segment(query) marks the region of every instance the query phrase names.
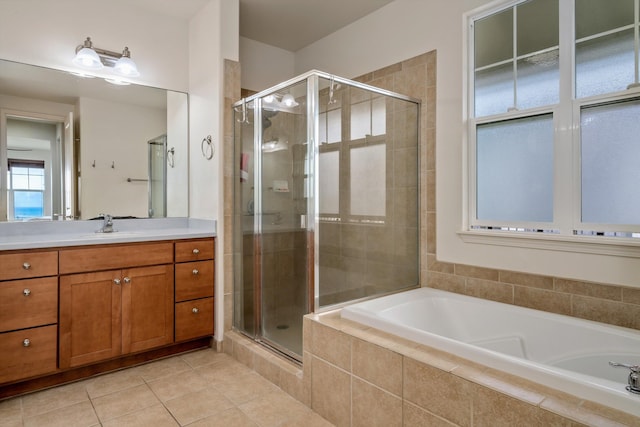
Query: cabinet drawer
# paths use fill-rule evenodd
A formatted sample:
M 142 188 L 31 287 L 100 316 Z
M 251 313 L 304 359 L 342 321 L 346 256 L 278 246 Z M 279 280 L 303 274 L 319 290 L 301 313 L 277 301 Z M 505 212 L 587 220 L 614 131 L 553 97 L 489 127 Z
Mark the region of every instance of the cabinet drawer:
M 202 299 L 184 302 L 176 304 L 175 309 L 175 338 L 176 342 L 198 337 L 213 335 L 214 320 L 213 315 L 214 311 L 213 298 Z
M 173 263 L 173 244 L 169 241 L 159 243 L 153 243 L 122 245 L 103 245 L 90 247 L 60 250 L 60 274 L 64 274 L 105 270 L 154 265 Z
M 214 262 L 211 260 L 176 264 L 175 269 L 175 296 L 176 302 L 213 296 L 214 282 Z
M 32 327 L 57 323 L 58 301 L 58 294 L 57 277 L 48 277 L 50 278 L 30 279 L 4 282 L 0 283 L 0 332 Z
M 56 371 L 57 339 L 57 329 L 55 325 L 0 334 L 0 368 L 0 383 L 13 381 Z
M 58 251 L 34 252 L 30 251 L 16 253 L 0 254 L 0 280 L 8 280 L 58 275 Z
M 214 238 L 206 239 L 183 241 L 179 241 L 175 243 L 175 262 L 183 262 L 204 260 L 213 259 L 214 257 Z

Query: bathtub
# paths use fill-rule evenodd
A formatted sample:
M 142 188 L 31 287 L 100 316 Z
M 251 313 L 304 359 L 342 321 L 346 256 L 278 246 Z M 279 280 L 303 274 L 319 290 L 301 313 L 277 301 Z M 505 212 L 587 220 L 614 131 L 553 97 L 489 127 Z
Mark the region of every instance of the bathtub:
M 535 310 L 428 288 L 421 288 L 350 305 L 341 310 L 341 317 L 420 343 L 573 395 L 640 416 L 640 395 L 626 391 L 629 369 L 609 367 L 609 360 L 635 365 L 640 363 L 640 331 Z

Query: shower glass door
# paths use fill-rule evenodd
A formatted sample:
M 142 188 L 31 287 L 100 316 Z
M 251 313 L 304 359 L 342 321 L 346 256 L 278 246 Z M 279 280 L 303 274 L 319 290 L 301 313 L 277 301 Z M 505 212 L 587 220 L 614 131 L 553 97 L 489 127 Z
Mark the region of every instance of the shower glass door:
M 258 185 L 260 214 L 256 219 L 261 230 L 261 260 L 261 335 L 264 340 L 281 350 L 290 352 L 299 357 L 302 355 L 302 317 L 309 312 L 309 272 L 308 243 L 309 233 L 307 229 L 308 201 L 306 189 L 308 168 L 307 119 L 306 99 L 307 81 L 302 82 L 261 97 L 261 173 Z
M 234 288 L 234 326 L 244 333 L 297 360 L 302 359 L 302 317 L 310 311 L 313 293 L 309 290 L 313 280 L 313 223 L 307 220 L 313 199 L 309 197 L 310 161 L 308 138 L 307 80 L 289 86 L 279 87 L 271 93 L 245 104 L 233 113 L 236 120 L 235 137 L 236 159 L 240 159 L 235 181 Z

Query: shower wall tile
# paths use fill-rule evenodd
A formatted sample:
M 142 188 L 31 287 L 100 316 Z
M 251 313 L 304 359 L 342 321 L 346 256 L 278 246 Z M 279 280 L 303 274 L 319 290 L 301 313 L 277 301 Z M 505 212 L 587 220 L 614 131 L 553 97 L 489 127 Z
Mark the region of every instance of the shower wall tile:
M 513 285 L 496 282 L 487 280 L 471 278 L 467 278 L 465 292 L 465 294 L 476 297 L 506 303 L 513 304 Z
M 620 301 L 622 300 L 622 288 L 609 286 L 596 283 L 592 283 L 556 278 L 554 281 L 554 289 L 559 292 L 563 292 L 609 300 Z
M 520 286 L 515 285 L 514 288 L 514 304 L 521 306 L 549 312 L 566 315 L 571 315 L 571 295 L 567 294 L 559 294 L 555 292 L 534 287 Z

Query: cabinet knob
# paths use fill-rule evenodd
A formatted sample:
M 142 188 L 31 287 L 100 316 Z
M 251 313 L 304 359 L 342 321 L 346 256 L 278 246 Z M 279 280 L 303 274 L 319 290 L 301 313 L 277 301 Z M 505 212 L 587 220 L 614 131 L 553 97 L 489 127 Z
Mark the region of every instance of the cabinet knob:
M 198 314 L 199 313 L 199 309 L 197 307 L 193 307 L 195 308 L 192 308 L 192 312 L 195 314 Z
M 198 255 L 200 253 L 199 249 L 195 248 L 195 250 L 194 248 L 192 252 L 194 255 Z
M 29 347 L 31 343 L 29 339 L 27 338 L 25 339 L 24 339 L 22 344 L 23 344 L 24 347 Z
M 197 275 L 199 274 L 199 270 L 197 269 L 193 269 L 192 272 L 193 275 Z
M 129 277 L 124 277 L 123 281 L 124 281 L 125 284 L 127 284 L 131 283 L 131 278 Z
M 121 280 L 116 278 L 117 279 L 113 279 L 113 283 L 116 285 L 120 285 L 121 284 Z
M 24 262 L 23 265 L 23 269 L 25 270 L 29 270 L 31 268 L 31 264 L 27 262 Z
M 31 292 L 30 289 L 26 288 L 23 290 L 23 294 L 25 297 L 30 296 Z

